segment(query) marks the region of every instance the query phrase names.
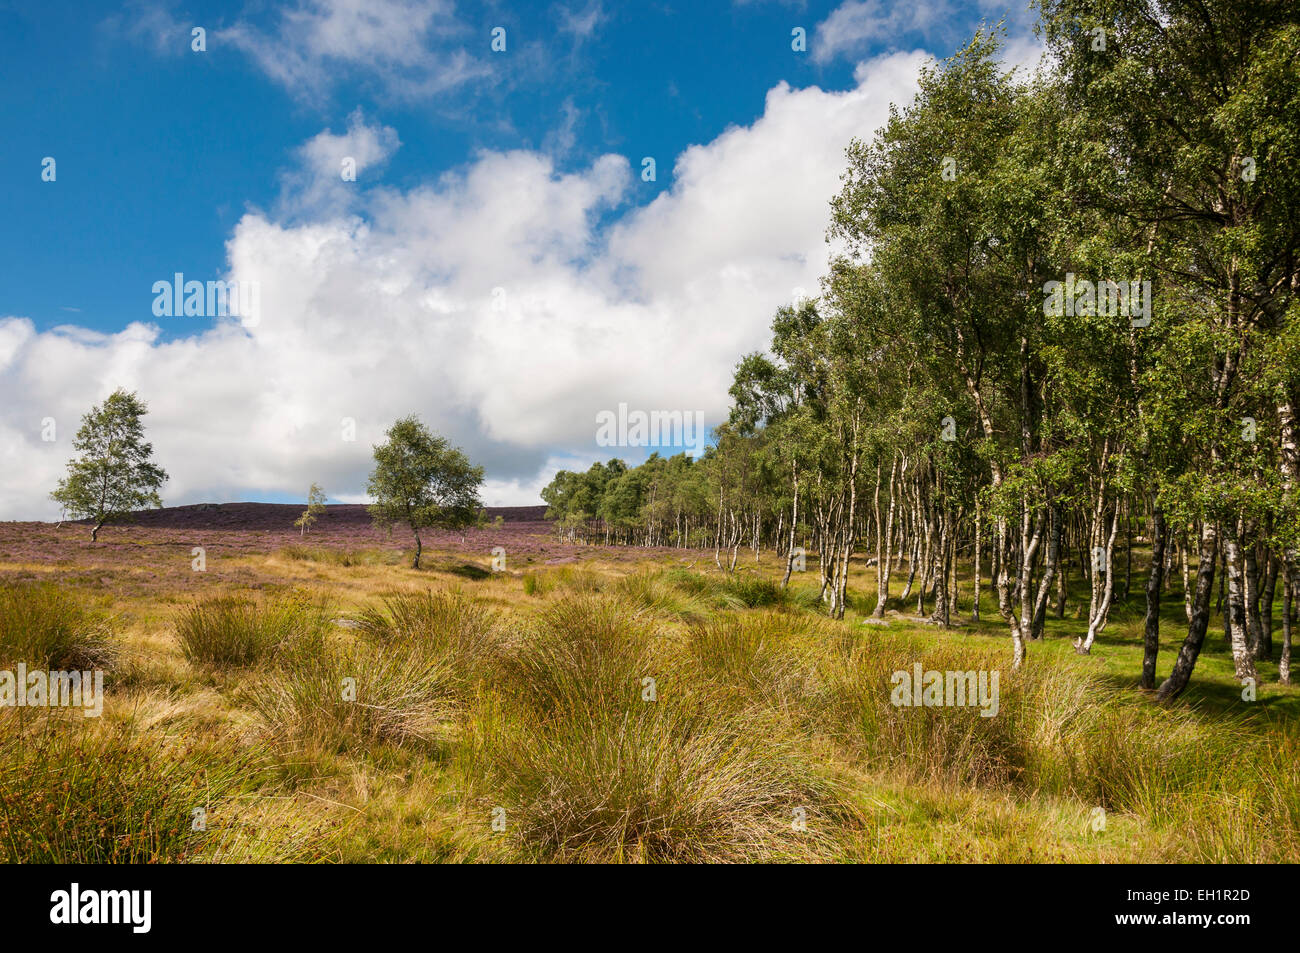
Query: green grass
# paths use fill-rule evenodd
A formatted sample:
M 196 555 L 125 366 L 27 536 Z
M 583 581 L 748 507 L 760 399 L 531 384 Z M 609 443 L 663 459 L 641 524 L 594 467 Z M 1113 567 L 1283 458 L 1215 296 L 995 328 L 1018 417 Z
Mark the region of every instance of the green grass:
M 390 550 L 368 549 L 339 549 L 301 544 L 291 544 L 282 548 L 278 553 L 282 558 L 294 561 L 317 563 L 343 567 L 365 567 L 398 565 L 404 563 L 404 553 Z
M 271 659 L 293 647 L 308 648 L 320 645 L 328 625 L 328 611 L 324 605 L 299 596 L 289 595 L 278 597 L 261 604 L 243 597 L 223 596 L 198 601 L 184 609 L 175 622 L 176 635 L 185 658 L 193 664 L 222 668 L 254 665 Z
M 281 667 L 263 674 L 246 687 L 251 707 L 260 714 L 272 744 L 291 754 L 330 755 L 371 752 L 384 745 L 430 747 L 438 743 L 453 715 L 455 680 L 449 666 L 409 645 L 359 645 L 345 647 L 327 646 L 296 652 Z
M 459 589 L 433 591 L 392 593 L 382 598 L 380 605 L 367 608 L 358 617 L 360 631 L 377 643 L 388 645 L 407 645 L 445 663 L 453 676 L 463 684 L 468 684 L 477 674 L 483 662 L 497 650 L 501 614 Z
M 162 738 L 136 730 L 129 724 L 105 728 L 75 720 L 5 714 L 0 717 L 0 862 L 76 864 L 177 863 L 219 859 L 249 862 L 288 862 L 318 857 L 322 838 L 300 830 L 287 836 L 246 812 L 265 771 L 255 751 L 226 744 L 194 743 L 175 749 Z
M 851 812 L 766 713 L 725 705 L 701 684 L 690 685 L 675 671 L 674 653 L 649 613 L 625 601 L 604 596 L 577 595 L 545 607 L 502 660 L 503 693 L 480 708 L 470 729 L 474 747 L 468 758 L 483 794 L 482 810 L 500 810 L 508 839 L 524 857 L 552 861 L 741 861 L 780 857 L 812 859 L 826 846 L 825 838 L 794 831 L 793 813 Z
M 27 667 L 62 671 L 106 668 L 112 663 L 114 653 L 106 619 L 61 588 L 46 583 L 0 586 L 0 664 L 8 666 L 23 662 Z
M 9 859 L 192 860 L 262 856 L 397 861 L 915 861 L 1294 862 L 1300 859 L 1300 688 L 1275 685 L 1276 664 L 1262 661 L 1259 700 L 1243 702 L 1221 634 L 1214 624 L 1186 696 L 1163 706 L 1139 690 L 1141 596 L 1119 601 L 1091 656 L 1076 655 L 1071 641 L 1083 628 L 1077 591 L 1018 672 L 1010 669 L 1010 641 L 986 587 L 982 622 L 969 622 L 969 585 L 952 629 L 918 623 L 898 601 L 899 577 L 883 625 L 861 623 L 874 598 L 857 600 L 843 622 L 822 615 L 814 573 L 780 587 L 779 564 L 730 576 L 647 564 L 545 568 L 524 575 L 524 594 L 505 581 L 487 597 L 461 588 L 395 592 L 387 569 L 362 567 L 353 627 L 333 627 L 321 597 L 290 593 L 256 602 L 229 596 L 181 610 L 189 636 L 165 645 L 222 676 L 198 676 L 180 659 L 109 696 L 104 724 L 36 723 L 0 737 L 0 791 Z M 925 669 L 999 672 L 998 714 L 982 718 L 978 708 L 909 708 L 892 704 L 892 675 L 920 663 Z M 65 592 L 30 590 L 68 621 L 53 631 L 95 632 L 98 616 Z M 1167 596 L 1159 675 L 1167 673 L 1185 626 L 1177 590 Z M 218 820 L 216 837 L 197 838 L 182 826 L 200 781 Z M 134 609 L 135 617 L 166 632 L 171 610 Z M 851 594 L 874 593 L 874 576 L 855 566 Z M 265 825 L 247 805 L 283 804 L 278 821 Z

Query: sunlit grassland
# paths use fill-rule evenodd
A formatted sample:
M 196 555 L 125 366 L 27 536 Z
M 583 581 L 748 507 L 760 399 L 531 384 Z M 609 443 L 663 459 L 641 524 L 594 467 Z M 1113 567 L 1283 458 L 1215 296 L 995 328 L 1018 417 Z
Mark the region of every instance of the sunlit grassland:
M 109 667 L 104 718 L 23 710 L 0 711 L 0 855 L 11 860 L 64 859 L 434 861 L 1300 861 L 1300 688 L 1276 686 L 1276 664 L 1261 662 L 1258 701 L 1242 701 L 1216 617 L 1188 693 L 1162 708 L 1137 689 L 1142 611 L 1140 588 L 1118 604 L 1090 657 L 1075 655 L 1071 642 L 1082 630 L 1077 591 L 1020 673 L 1011 673 L 1009 639 L 986 586 L 981 623 L 970 624 L 968 575 L 954 629 L 925 624 L 895 599 L 883 625 L 862 624 L 876 598 L 873 569 L 854 567 L 854 608 L 842 622 L 821 617 L 815 571 L 795 575 L 786 591 L 770 554 L 729 578 L 705 556 L 657 557 L 638 564 L 599 558 L 491 572 L 490 560 L 433 552 L 421 571 L 378 551 L 341 555 L 304 549 L 238 556 L 224 575 L 157 597 L 115 595 L 101 580 L 55 584 L 69 624 L 53 630 L 67 647 L 82 630 Z M 919 661 L 928 669 L 1000 669 L 1000 714 L 982 719 L 976 709 L 905 709 L 890 705 L 890 673 Z M 1185 626 L 1178 591 L 1167 596 L 1159 675 L 1167 673 Z M 6 582 L 6 606 L 26 605 L 35 589 Z M 196 806 L 204 809 L 206 831 L 186 826 Z

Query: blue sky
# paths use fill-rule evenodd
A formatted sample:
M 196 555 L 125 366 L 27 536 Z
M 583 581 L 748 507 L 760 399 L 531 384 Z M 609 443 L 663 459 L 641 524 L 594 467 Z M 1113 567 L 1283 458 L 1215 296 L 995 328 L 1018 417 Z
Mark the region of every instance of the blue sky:
M 149 424 L 160 456 L 175 455 L 167 500 L 296 498 L 298 484 L 323 471 L 341 499 L 361 499 L 368 448 L 401 408 L 418 411 L 489 466 L 488 503 L 530 503 L 555 469 L 613 455 L 593 445 L 592 413 L 619 405 L 706 411 L 712 426 L 725 412 L 726 381 L 736 358 L 762 344 L 770 314 L 799 286 L 814 292 L 825 254 L 818 247 L 839 157 L 850 135 L 869 136 L 891 102 L 906 98 L 924 54 L 946 55 L 984 21 L 1011 20 L 1010 60 L 1030 59 L 1029 14 L 1017 4 L 845 3 L 453 4 L 444 0 L 323 0 L 282 4 L 0 3 L 0 112 L 5 118 L 0 205 L 0 460 L 7 471 L 0 518 L 48 517 L 45 494 L 63 465 L 79 414 L 118 385 L 140 390 L 154 411 Z M 178 272 L 200 280 L 230 277 L 261 282 L 265 322 L 252 329 L 217 318 L 156 318 L 151 285 Z M 342 416 L 357 421 L 355 445 L 332 438 Z M 335 175 L 341 156 L 356 154 L 357 182 Z M 60 421 L 59 439 L 41 441 L 40 420 Z M 656 158 L 656 182 L 641 179 L 642 157 Z M 43 158 L 55 158 L 56 181 L 41 181 Z M 807 51 L 792 50 L 793 28 L 807 31 Z M 193 27 L 205 29 L 206 51 L 191 50 Z M 495 27 L 505 28 L 505 53 L 490 49 Z

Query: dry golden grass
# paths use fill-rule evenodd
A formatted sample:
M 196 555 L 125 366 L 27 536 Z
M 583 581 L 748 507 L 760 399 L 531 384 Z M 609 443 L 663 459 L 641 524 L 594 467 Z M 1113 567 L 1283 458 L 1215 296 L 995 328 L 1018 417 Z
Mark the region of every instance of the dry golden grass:
M 195 598 L 187 593 L 113 595 L 77 584 L 65 586 L 69 597 L 110 616 L 114 663 L 103 719 L 84 726 L 53 718 L 61 739 L 48 757 L 94 750 L 122 772 L 119 793 L 94 809 L 117 814 L 121 832 L 141 829 L 143 804 L 162 804 L 177 819 L 183 799 L 161 766 L 178 751 L 193 770 L 176 774 L 182 795 L 191 773 L 224 780 L 211 791 L 211 836 L 154 837 L 151 848 L 162 860 L 489 861 L 929 861 L 1064 862 L 1296 861 L 1300 855 L 1300 741 L 1283 723 L 1200 706 L 1153 707 L 1095 661 L 1036 647 L 1028 670 L 1011 675 L 1005 644 L 974 629 L 944 633 L 891 614 L 885 627 L 828 621 L 807 608 L 817 595 L 802 579 L 787 593 L 751 569 L 737 579 L 675 567 L 674 560 L 600 561 L 469 579 L 456 560 L 431 557 L 425 570 L 363 558 L 349 564 L 272 554 L 233 558 L 222 576 L 203 581 L 203 599 L 244 599 L 255 614 L 279 605 L 328 606 L 318 638 L 273 640 L 286 646 L 239 662 L 185 653 L 176 628 Z M 892 707 L 889 675 L 917 661 L 936 669 L 1001 669 L 1000 713 L 993 719 L 974 711 Z M 0 797 L 21 797 L 28 810 L 58 785 L 11 744 L 0 753 Z M 106 858 L 105 850 L 74 839 L 45 849 L 10 844 L 10 858 Z M 341 696 L 345 678 L 357 679 L 357 702 Z M 874 593 L 873 578 L 858 571 L 857 586 Z

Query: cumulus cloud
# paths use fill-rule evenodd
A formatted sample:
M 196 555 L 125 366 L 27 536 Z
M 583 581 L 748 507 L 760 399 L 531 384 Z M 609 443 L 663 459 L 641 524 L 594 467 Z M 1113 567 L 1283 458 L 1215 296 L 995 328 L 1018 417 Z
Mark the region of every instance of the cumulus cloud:
M 80 414 L 119 386 L 138 391 L 151 407 L 147 428 L 159 461 L 172 475 L 163 495 L 169 504 L 303 492 L 315 480 L 336 500 L 362 499 L 373 445 L 396 417 L 415 412 L 488 469 L 487 503 L 531 503 L 556 469 L 629 452 L 595 446 L 595 414 L 626 402 L 631 408 L 703 411 L 708 427 L 724 419 L 732 368 L 744 352 L 765 347 L 772 313 L 800 287 L 815 290 L 826 267 L 828 203 L 839 187 L 846 143 L 882 125 L 890 102 L 910 100 L 923 52 L 883 56 L 860 67 L 857 87 L 841 92 L 778 85 L 768 93 L 762 116 L 677 156 L 671 186 L 647 205 L 636 204 L 640 180 L 624 156 L 605 155 L 576 170 L 561 170 L 545 152 L 483 152 L 464 167 L 407 190 L 353 183 L 358 195 L 343 209 L 318 202 L 311 182 L 336 174 L 335 153 L 346 145 L 378 163 L 396 146 L 396 133 L 355 117 L 346 134 L 323 133 L 304 146 L 282 210 L 246 213 L 227 241 L 228 277 L 261 286 L 261 321 L 248 328 L 235 319 L 168 318 L 205 325 L 165 339 L 157 326 L 136 323 L 113 335 L 66 327 L 39 333 L 25 317 L 0 318 L 0 518 L 53 518 L 58 511 L 46 497 L 66 464 Z M 42 441 L 42 420 L 56 421 L 57 440 Z
M 298 165 L 283 176 L 279 212 L 287 216 L 320 216 L 352 208 L 360 192 L 357 182 L 364 184 L 366 172 L 384 164 L 401 143 L 395 130 L 390 127 L 367 124 L 359 107 L 349 117 L 347 131 L 338 135 L 326 129 L 297 149 Z

